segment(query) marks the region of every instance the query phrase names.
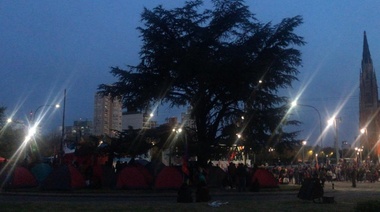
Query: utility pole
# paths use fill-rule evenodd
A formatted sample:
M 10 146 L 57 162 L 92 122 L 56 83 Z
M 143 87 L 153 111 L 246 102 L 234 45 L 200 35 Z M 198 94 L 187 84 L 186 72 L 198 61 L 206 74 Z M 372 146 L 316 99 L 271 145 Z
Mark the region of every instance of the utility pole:
M 61 139 L 60 146 L 60 162 L 62 165 L 64 153 L 63 146 L 65 134 L 65 115 L 66 99 L 66 88 L 64 91 L 64 97 L 62 119 Z

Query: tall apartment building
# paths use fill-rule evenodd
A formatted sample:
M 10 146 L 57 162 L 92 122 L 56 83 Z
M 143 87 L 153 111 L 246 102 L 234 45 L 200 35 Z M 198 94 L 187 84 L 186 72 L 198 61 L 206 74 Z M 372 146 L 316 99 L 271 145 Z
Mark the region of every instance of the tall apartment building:
M 122 131 L 122 102 L 120 98 L 111 98 L 111 96 L 103 96 L 99 94 L 95 94 L 94 115 L 94 122 L 93 120 L 94 128 L 94 135 L 100 136 L 101 135 L 107 135 L 113 137 L 117 134 L 115 131 Z
M 93 121 L 79 119 L 79 120 L 74 121 L 73 125 L 71 126 L 65 126 L 65 135 L 68 137 L 79 137 L 88 136 L 93 134 Z
M 192 108 L 190 107 L 188 107 L 186 112 L 185 113 L 181 113 L 181 118 L 183 127 L 189 128 L 190 129 L 194 129 L 194 130 L 196 129 L 196 125 L 195 120 L 190 116 Z

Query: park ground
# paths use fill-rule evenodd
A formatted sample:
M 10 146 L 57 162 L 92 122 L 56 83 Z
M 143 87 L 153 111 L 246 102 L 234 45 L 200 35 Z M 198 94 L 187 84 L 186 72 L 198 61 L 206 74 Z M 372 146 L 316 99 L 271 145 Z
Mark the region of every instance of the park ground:
M 351 182 L 332 182 L 326 182 L 324 189 L 324 196 L 334 198 L 335 203 L 322 203 L 299 199 L 297 196 L 300 186 L 292 184 L 285 185 L 281 185 L 279 189 L 262 190 L 258 192 L 237 192 L 236 190 L 210 189 L 212 199 L 210 202 L 176 203 L 176 191 L 100 191 L 73 191 L 61 193 L 14 191 L 2 191 L 0 194 L 1 211 L 321 211 L 325 212 L 332 211 L 356 211 L 358 203 L 363 203 L 367 204 L 368 200 L 376 201 L 380 201 L 380 182 L 370 183 L 369 182 L 357 183 L 356 187 L 352 187 Z M 218 206 L 211 206 L 214 202 L 223 203 Z

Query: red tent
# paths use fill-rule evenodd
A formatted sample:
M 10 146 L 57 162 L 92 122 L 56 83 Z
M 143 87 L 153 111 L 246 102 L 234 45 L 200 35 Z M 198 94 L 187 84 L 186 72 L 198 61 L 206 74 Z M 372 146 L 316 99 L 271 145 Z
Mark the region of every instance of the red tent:
M 103 187 L 114 188 L 114 187 L 116 183 L 116 174 L 113 169 L 114 168 L 104 165 L 99 165 L 99 164 L 93 166 L 93 179 L 92 179 L 95 186 L 99 186 Z
M 149 185 L 152 185 L 154 180 L 152 175 L 146 167 L 140 164 L 137 163 L 133 165 L 143 174 L 145 179 Z
M 117 178 L 117 180 L 116 187 L 120 189 L 123 188 L 141 189 L 145 189 L 149 188 L 149 184 L 143 172 L 136 166 L 127 166 L 122 169 Z
M 216 166 L 212 166 L 208 168 L 207 181 L 207 185 L 210 187 L 222 187 L 223 185 L 223 181 L 226 177 L 227 173 L 220 168 L 221 167 Z
M 257 181 L 259 185 L 260 188 L 273 188 L 278 187 L 278 182 L 275 178 L 272 173 L 265 169 L 257 169 L 253 175 L 252 178 L 252 183 L 256 182 Z
M 181 167 L 177 168 L 178 167 L 174 167 L 170 166 L 172 167 L 167 167 L 163 168 L 157 176 L 155 182 L 155 188 L 158 189 L 179 189 L 181 186 L 183 182 L 183 175 L 181 171 Z
M 41 188 L 47 190 L 68 190 L 72 189 L 83 188 L 86 186 L 84 178 L 82 174 L 74 167 L 70 165 L 64 165 L 57 167 L 52 170 L 52 171 L 46 178 L 42 183 Z
M 16 167 L 13 171 L 13 173 L 12 173 L 9 186 L 12 188 L 19 188 L 36 187 L 38 184 L 36 179 L 34 176 L 27 168 L 23 167 Z

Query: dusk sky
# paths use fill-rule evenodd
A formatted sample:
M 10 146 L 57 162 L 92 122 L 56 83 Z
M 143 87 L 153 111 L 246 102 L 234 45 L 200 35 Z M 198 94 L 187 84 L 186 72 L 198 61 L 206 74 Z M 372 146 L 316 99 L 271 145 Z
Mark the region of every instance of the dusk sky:
M 111 66 L 118 66 L 125 69 L 127 65 L 138 65 L 141 41 L 137 27 L 141 26 L 140 15 L 144 7 L 151 9 L 160 4 L 167 8 L 182 7 L 184 1 L 176 0 L 114 0 L 110 1 L 76 0 L 59 1 L 55 0 L 0 0 L 0 69 L 1 73 L 0 84 L 0 106 L 6 106 L 6 116 L 14 115 L 15 119 L 26 120 L 30 111 L 36 110 L 39 106 L 62 103 L 64 89 L 67 89 L 66 111 L 66 125 L 72 125 L 73 121 L 81 119 L 93 120 L 94 96 L 98 85 L 104 83 L 112 83 L 116 81 L 109 72 Z M 288 89 L 284 94 L 292 99 L 299 97 L 298 103 L 313 106 L 320 112 L 323 129 L 329 118 L 337 112 L 342 121 L 338 123 L 339 141 L 345 140 L 351 144 L 359 133 L 358 125 L 359 97 L 359 78 L 363 44 L 363 32 L 366 31 L 370 50 L 375 69 L 380 71 L 380 1 L 376 0 L 315 1 L 295 0 L 245 0 L 259 21 L 277 24 L 284 18 L 300 15 L 304 18 L 304 22 L 295 32 L 304 38 L 307 44 L 301 47 L 303 66 L 299 68 L 300 74 L 292 89 Z M 292 113 L 292 117 L 303 122 L 299 129 L 303 131 L 299 138 L 309 140 L 310 144 L 316 142 L 320 130 L 318 114 L 312 108 L 298 106 Z M 61 125 L 62 109 L 55 111 L 51 108 L 45 107 L 38 112 L 47 114 L 42 124 L 52 128 L 57 128 Z M 167 108 L 163 106 L 158 109 L 155 119 L 161 124 L 169 116 L 179 116 L 180 110 Z M 333 144 L 333 130 L 329 129 L 323 140 L 325 146 Z

